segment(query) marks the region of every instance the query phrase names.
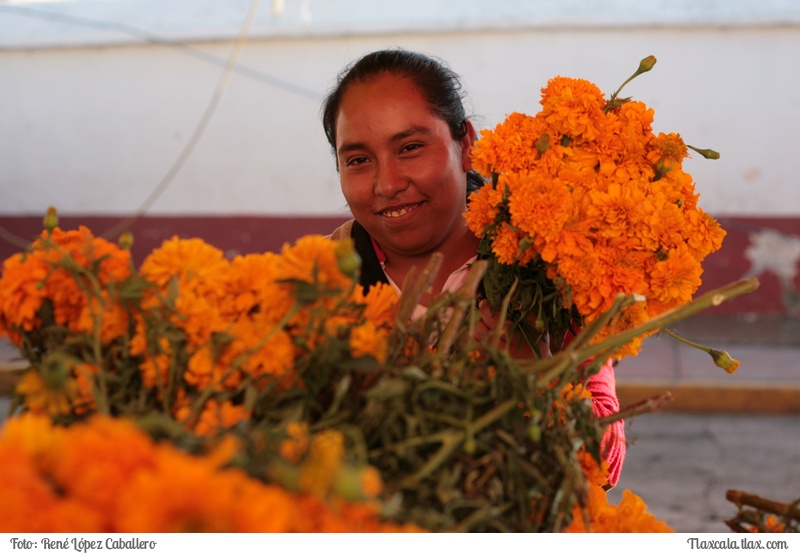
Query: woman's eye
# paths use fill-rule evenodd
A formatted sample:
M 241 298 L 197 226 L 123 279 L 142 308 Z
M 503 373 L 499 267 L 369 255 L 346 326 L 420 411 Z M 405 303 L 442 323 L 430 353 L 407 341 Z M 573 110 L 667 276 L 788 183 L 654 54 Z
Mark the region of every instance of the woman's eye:
M 350 167 L 355 166 L 357 166 L 364 163 L 368 161 L 367 157 L 361 156 L 356 156 L 358 157 L 353 157 L 347 160 L 346 162 L 346 166 Z
M 413 151 L 421 147 L 422 145 L 423 144 L 415 143 L 411 143 L 413 144 L 408 144 L 402 147 L 401 151 L 404 152 L 408 152 Z

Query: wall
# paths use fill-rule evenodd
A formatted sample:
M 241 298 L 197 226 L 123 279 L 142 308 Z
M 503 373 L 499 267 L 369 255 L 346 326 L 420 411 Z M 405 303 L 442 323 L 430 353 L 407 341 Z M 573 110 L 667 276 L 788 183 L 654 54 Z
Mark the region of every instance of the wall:
M 696 180 L 702 206 L 730 231 L 722 250 L 707 260 L 704 289 L 753 273 L 761 276 L 762 289 L 718 311 L 781 314 L 800 314 L 800 200 L 793 155 L 800 116 L 800 80 L 794 55 L 800 51 L 800 5 L 792 1 L 639 2 L 622 0 L 604 3 L 601 13 L 590 0 L 524 2 L 436 1 L 389 2 L 302 0 L 262 3 L 254 19 L 249 39 L 225 88 L 219 80 L 251 3 L 246 1 L 85 1 L 0 3 L 0 154 L 0 257 L 7 257 L 38 232 L 45 208 L 56 205 L 66 227 L 85 223 L 98 233 L 117 233 L 121 221 L 133 228 L 139 257 L 174 233 L 201 236 L 231 253 L 272 250 L 304 233 L 326 232 L 348 215 L 319 119 L 319 103 L 341 67 L 358 56 L 376 48 L 400 46 L 441 56 L 462 76 L 477 127 L 491 127 L 512 111 L 536 112 L 540 88 L 555 74 L 589 78 L 609 93 L 630 75 L 642 57 L 652 54 L 659 58 L 655 69 L 626 86 L 625 92 L 655 108 L 655 130 L 680 133 L 688 143 L 720 151 L 721 160 L 708 161 L 696 156 L 685 164 Z M 210 120 L 193 149 L 187 148 L 205 113 Z M 216 91 L 222 94 L 213 110 L 208 109 Z

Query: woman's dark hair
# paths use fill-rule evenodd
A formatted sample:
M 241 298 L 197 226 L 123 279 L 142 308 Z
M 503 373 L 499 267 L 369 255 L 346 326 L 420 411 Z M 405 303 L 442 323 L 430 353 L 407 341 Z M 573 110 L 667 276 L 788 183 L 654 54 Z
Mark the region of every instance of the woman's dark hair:
M 433 113 L 447 123 L 454 140 L 461 140 L 467 134 L 466 115 L 463 103 L 462 85 L 459 76 L 442 61 L 419 53 L 400 49 L 379 50 L 366 55 L 348 66 L 339 74 L 336 85 L 325 98 L 322 109 L 322 120 L 325 133 L 334 154 L 336 149 L 336 122 L 342 98 L 350 85 L 365 82 L 381 74 L 386 73 L 408 78 L 417 86 Z M 475 171 L 469 171 L 467 175 L 467 193 L 474 191 L 484 184 L 482 177 Z

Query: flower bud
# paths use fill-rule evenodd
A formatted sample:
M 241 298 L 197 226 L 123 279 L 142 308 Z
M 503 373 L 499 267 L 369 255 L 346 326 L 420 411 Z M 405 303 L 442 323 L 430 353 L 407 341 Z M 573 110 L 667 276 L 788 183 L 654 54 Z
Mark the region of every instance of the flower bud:
M 347 501 L 362 501 L 375 498 L 382 491 L 382 484 L 380 476 L 377 470 L 371 467 L 358 468 L 348 467 L 342 467 L 334 478 L 332 486 L 333 491 Z
M 741 363 L 737 360 L 732 358 L 727 352 L 712 349 L 708 352 L 712 357 L 715 365 L 725 370 L 729 374 L 733 374 L 738 368 Z
M 129 251 L 134 243 L 134 239 L 133 235 L 130 231 L 126 231 L 119 235 L 118 241 L 118 245 L 124 250 Z
M 61 353 L 57 352 L 44 358 L 39 370 L 43 381 L 48 388 L 55 390 L 60 390 L 64 387 L 71 375 L 71 366 L 68 357 Z
M 52 232 L 58 225 L 58 218 L 57 211 L 55 207 L 50 206 L 47 210 L 46 214 L 43 221 L 43 226 L 47 232 Z
M 650 71 L 655 65 L 657 60 L 655 56 L 650 55 L 640 61 L 640 64 L 636 74 L 644 73 Z
M 266 472 L 268 478 L 272 481 L 291 491 L 297 492 L 300 491 L 300 470 L 298 467 L 281 462 L 273 462 L 267 467 Z
M 335 250 L 335 254 L 337 258 L 337 263 L 340 270 L 345 275 L 354 279 L 361 267 L 361 259 L 354 247 L 354 242 L 352 238 L 345 238 L 337 243 Z
M 538 153 L 538 157 L 541 157 L 544 153 L 549 147 L 551 138 L 549 134 L 545 132 L 539 137 L 535 143 L 536 148 Z
M 463 447 L 464 452 L 469 455 L 474 454 L 477 448 L 477 443 L 473 435 L 469 435 L 464 442 Z
M 668 161 L 662 156 L 654 166 L 655 174 L 652 180 L 654 182 L 659 180 L 665 176 L 669 172 L 673 166 L 673 161 Z
M 703 156 L 704 158 L 709 159 L 716 160 L 720 158 L 720 154 L 712 149 L 702 149 L 689 145 L 686 146 Z

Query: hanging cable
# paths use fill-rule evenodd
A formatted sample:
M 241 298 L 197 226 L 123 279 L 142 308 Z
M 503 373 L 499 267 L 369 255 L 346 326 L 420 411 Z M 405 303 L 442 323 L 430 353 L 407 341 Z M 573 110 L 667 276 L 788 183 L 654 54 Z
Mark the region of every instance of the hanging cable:
M 124 219 L 100 235 L 107 239 L 114 239 L 121 233 L 126 230 L 137 220 L 142 217 L 170 185 L 196 147 L 214 113 L 234 71 L 239 57 L 245 46 L 249 32 L 260 4 L 260 0 L 252 0 L 240 32 L 232 48 L 226 64 L 209 102 L 203 114 L 183 149 L 158 185 L 143 203 L 135 214 Z
M 69 25 L 84 27 L 102 31 L 115 32 L 135 37 L 146 43 L 177 50 L 185 55 L 219 67 L 225 67 L 226 60 L 215 55 L 193 47 L 184 42 L 165 39 L 155 34 L 134 26 L 118 22 L 106 21 L 64 14 L 44 9 L 36 9 L 20 6 L 9 6 L 0 4 L 0 12 L 5 12 L 20 16 L 52 21 Z M 247 66 L 237 65 L 235 73 L 295 95 L 317 102 L 321 102 L 322 94 L 316 91 L 284 79 Z

